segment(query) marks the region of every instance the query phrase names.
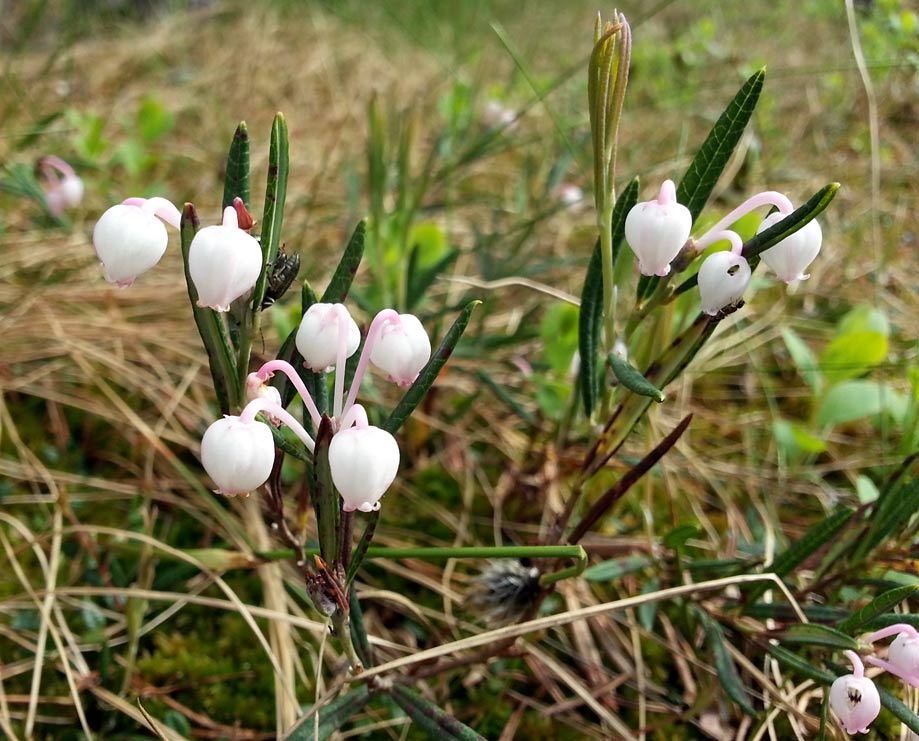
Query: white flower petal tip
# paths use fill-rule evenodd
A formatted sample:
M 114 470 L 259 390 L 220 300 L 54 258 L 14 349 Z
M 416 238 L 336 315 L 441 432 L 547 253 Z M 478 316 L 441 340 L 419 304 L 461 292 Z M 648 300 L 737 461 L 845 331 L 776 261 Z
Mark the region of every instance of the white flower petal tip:
M 201 458 L 203 467 L 217 486 L 218 491 L 227 496 L 245 495 L 256 489 L 267 481 L 274 463 L 275 449 L 272 435 L 268 426 L 259 421 L 245 422 L 237 416 L 227 416 L 210 424 L 201 441 Z
M 858 677 L 853 674 L 837 677 L 830 688 L 830 705 L 839 720 L 842 727 L 848 734 L 861 733 L 868 733 L 868 728 L 878 715 L 880 711 L 881 704 L 878 691 L 872 680 L 864 676 Z
M 360 344 L 360 331 L 356 323 L 342 304 L 334 304 L 316 303 L 309 307 L 302 317 L 296 337 L 296 346 L 304 360 L 306 367 L 317 372 L 330 369 L 336 364 L 339 348 L 339 329 L 341 316 L 347 316 L 346 358 L 354 355 Z
M 402 314 L 384 321 L 376 341 L 371 350 L 370 361 L 379 369 L 387 373 L 390 380 L 403 387 L 410 387 L 431 357 L 431 344 L 422 324 L 413 314 Z
M 354 427 L 340 431 L 333 436 L 329 448 L 329 462 L 332 479 L 343 500 L 343 510 L 347 512 L 358 510 L 365 512 L 376 511 L 380 506 L 379 501 L 394 480 L 398 471 L 400 456 L 399 449 L 394 437 L 383 429 L 371 426 L 360 428 Z
M 728 251 L 714 252 L 706 258 L 698 272 L 698 284 L 703 312 L 710 315 L 715 315 L 723 309 L 737 302 L 742 296 L 750 280 L 752 270 L 744 257 Z
M 157 264 L 165 252 L 168 242 L 168 235 L 164 224 L 151 213 L 136 205 L 119 204 L 111 207 L 104 212 L 94 227 L 93 242 L 97 256 L 102 263 L 105 279 L 122 287 L 130 286 L 136 278 Z
M 888 649 L 888 662 L 901 672 L 901 678 L 911 686 L 919 688 L 919 637 L 912 638 L 905 632 L 901 632 L 891 643 Z
M 231 206 L 224 211 L 224 221 L 222 225 L 204 227 L 196 234 L 189 248 L 188 270 L 198 295 L 198 306 L 211 308 L 219 312 L 229 311 L 230 305 L 253 288 L 261 272 L 263 258 L 261 248 L 257 240 L 238 227 L 236 212 Z
M 60 216 L 68 209 L 76 208 L 81 203 L 84 191 L 83 181 L 77 175 L 66 175 L 58 181 L 51 182 L 46 188 L 45 195 L 49 211 L 55 216 Z
M 776 274 L 779 279 L 786 283 L 809 278 L 810 276 L 804 272 L 819 254 L 822 244 L 822 230 L 817 220 L 812 220 L 796 232 L 760 254 L 761 258 Z M 757 229 L 758 234 L 785 218 L 784 214 L 777 212 L 766 217 Z
M 675 188 L 672 182 L 668 180 L 663 183 L 657 200 L 638 203 L 629 212 L 626 218 L 625 229 L 626 240 L 639 262 L 639 270 L 644 275 L 667 276 L 670 271 L 670 263 L 676 258 L 689 238 L 692 226 L 692 215 L 686 207 L 676 201 Z

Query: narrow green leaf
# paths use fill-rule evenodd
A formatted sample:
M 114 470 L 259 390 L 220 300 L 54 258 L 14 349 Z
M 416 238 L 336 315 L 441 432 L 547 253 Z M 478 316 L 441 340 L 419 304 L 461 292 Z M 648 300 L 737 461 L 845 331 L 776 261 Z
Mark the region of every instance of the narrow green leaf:
M 350 718 L 362 710 L 370 699 L 369 688 L 364 683 L 342 694 L 318 710 L 318 735 L 316 731 L 316 718 L 312 715 L 303 718 L 285 737 L 285 741 L 326 741 L 347 722 Z
M 272 434 L 274 440 L 275 446 L 287 454 L 297 459 L 308 463 L 312 463 L 312 457 L 307 449 L 301 444 L 291 442 L 263 413 L 259 413 L 258 419 L 267 425 Z
M 373 666 L 373 656 L 363 617 L 363 612 L 354 585 L 350 584 L 348 588 L 349 595 L 350 627 L 354 647 L 365 669 Z
M 801 538 L 795 541 L 785 550 L 778 555 L 769 570 L 780 577 L 785 576 L 818 550 L 828 543 L 834 540 L 837 535 L 850 521 L 854 513 L 852 509 L 844 508 L 812 526 Z M 752 603 L 769 588 L 768 583 L 754 587 L 750 592 L 748 599 Z
M 834 383 L 863 375 L 881 363 L 887 355 L 888 347 L 887 338 L 881 333 L 869 330 L 856 330 L 837 335 L 824 349 L 821 355 L 821 366 L 827 382 Z
M 789 626 L 781 635 L 780 639 L 783 644 L 798 644 L 830 647 L 842 650 L 858 650 L 858 642 L 850 636 L 832 627 L 816 623 L 798 623 Z
M 866 623 L 889 610 L 914 594 L 919 585 L 909 585 L 891 589 L 879 595 L 847 618 L 838 623 L 837 629 L 845 633 L 852 634 L 861 629 Z
M 474 300 L 467 304 L 446 334 L 439 347 L 435 350 L 426 366 L 422 369 L 418 377 L 383 423 L 382 428 L 393 434 L 399 429 L 412 412 L 416 408 L 435 381 L 441 370 L 453 352 L 468 324 L 473 310 L 482 301 Z
M 588 581 L 601 582 L 611 581 L 633 573 L 641 571 L 647 567 L 652 561 L 647 557 L 639 554 L 627 557 L 605 561 L 599 563 L 586 569 L 583 573 L 583 578 Z
M 895 695 L 881 685 L 877 687 L 880 696 L 882 705 L 914 733 L 919 733 L 919 717 Z
M 826 427 L 851 422 L 869 417 L 873 417 L 887 411 L 896 415 L 897 405 L 901 403 L 901 395 L 884 383 L 867 379 L 853 379 L 836 384 L 824 395 L 816 416 L 817 426 Z
M 363 256 L 365 243 L 366 221 L 362 219 L 355 228 L 340 260 L 321 299 L 322 303 L 343 303 L 347 297 Z
M 328 416 L 323 416 L 315 438 L 314 465 L 311 472 L 312 482 L 312 501 L 318 526 L 318 534 L 321 557 L 329 564 L 333 564 L 338 557 L 340 549 L 340 498 L 335 489 L 332 481 L 329 462 L 329 445 L 333 436 L 331 420 Z
M 748 715 L 755 716 L 757 712 L 750 703 L 746 690 L 727 647 L 724 633 L 719 623 L 700 608 L 695 610 L 703 626 L 706 637 L 706 642 L 712 654 L 718 676 L 728 696 Z
M 882 498 L 872 517 L 869 530 L 861 540 L 855 558 L 865 557 L 873 549 L 887 541 L 890 536 L 906 527 L 915 513 L 919 508 L 919 477 L 913 479 L 898 491 L 895 496 Z
M 648 380 L 633 366 L 626 360 L 611 352 L 608 356 L 608 361 L 616 377 L 622 385 L 634 393 L 651 398 L 661 404 L 666 398 L 664 393 Z
M 235 197 L 240 197 L 248 208 L 250 201 L 250 143 L 246 123 L 242 121 L 236 130 L 228 152 L 222 206 L 222 210 L 232 205 Z
M 431 266 L 421 269 L 418 265 L 419 250 L 416 245 L 411 251 L 407 271 L 405 305 L 407 310 L 411 311 L 424 297 L 428 289 L 433 283 L 437 276 L 444 272 L 458 257 L 461 253 L 456 249 L 452 249 Z
M 824 669 L 820 668 L 810 660 L 803 659 L 793 652 L 778 645 L 769 645 L 769 653 L 784 666 L 795 671 L 801 676 L 812 680 L 822 685 L 829 686 L 836 679 L 836 675 Z
M 810 348 L 799 335 L 790 328 L 786 327 L 782 329 L 782 337 L 799 373 L 808 384 L 815 395 L 821 392 L 823 385 L 823 381 L 817 360 Z
M 273 122 L 270 141 L 267 180 L 261 236 L 261 245 L 263 257 L 262 271 L 254 289 L 251 305 L 254 311 L 260 310 L 266 290 L 269 267 L 276 259 L 280 246 L 280 238 L 287 191 L 289 168 L 289 145 L 287 124 L 283 114 L 277 113 Z
M 213 310 L 198 306 L 198 295 L 188 269 L 188 257 L 190 245 L 199 226 L 199 222 L 194 205 L 186 202 L 183 210 L 180 227 L 180 239 L 187 289 L 195 323 L 207 353 L 210 371 L 221 412 L 227 414 L 234 410 L 238 401 L 235 397 L 236 369 L 235 351 L 226 332 L 226 327 L 220 315 Z
M 389 694 L 392 698 L 430 738 L 436 741 L 487 741 L 483 737 L 436 705 L 400 684 L 394 684 Z

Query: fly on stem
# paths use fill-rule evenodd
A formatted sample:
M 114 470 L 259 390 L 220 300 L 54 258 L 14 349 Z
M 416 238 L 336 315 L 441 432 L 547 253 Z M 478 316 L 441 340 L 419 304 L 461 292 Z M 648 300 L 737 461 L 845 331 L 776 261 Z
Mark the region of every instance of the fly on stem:
M 611 351 L 615 338 L 615 296 L 613 282 L 612 214 L 615 203 L 615 175 L 618 132 L 628 78 L 631 49 L 631 33 L 629 24 L 623 15 L 614 10 L 612 21 L 604 25 L 599 13 L 595 24 L 594 45 L 588 68 L 588 101 L 594 157 L 594 193 L 602 259 L 603 277 L 604 342 L 606 351 Z

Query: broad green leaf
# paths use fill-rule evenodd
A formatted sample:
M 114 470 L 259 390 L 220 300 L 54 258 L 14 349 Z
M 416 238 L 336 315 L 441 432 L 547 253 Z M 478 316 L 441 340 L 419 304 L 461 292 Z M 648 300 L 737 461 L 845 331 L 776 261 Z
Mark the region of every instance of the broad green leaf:
M 222 209 L 231 206 L 235 197 L 240 197 L 248 208 L 250 201 L 250 143 L 246 123 L 242 121 L 236 130 L 228 152 L 222 205 Z
M 383 423 L 381 427 L 392 434 L 398 430 L 421 401 L 429 389 L 434 383 L 441 370 L 451 355 L 465 330 L 473 311 L 480 301 L 475 300 L 467 304 L 448 331 L 440 345 L 433 353 L 430 360 L 420 372 L 418 377 Z
M 856 479 L 856 492 L 858 499 L 861 504 L 867 504 L 876 501 L 880 494 L 879 490 L 871 479 L 864 475 L 859 474 Z
M 781 634 L 780 639 L 783 644 L 799 644 L 815 646 L 823 646 L 837 648 L 843 650 L 858 650 L 858 642 L 849 635 L 831 627 L 817 623 L 798 623 L 790 626 Z
M 438 706 L 401 684 L 394 684 L 390 692 L 390 696 L 429 737 L 438 741 L 487 741 L 483 737 Z
M 885 359 L 888 349 L 887 338 L 881 333 L 869 330 L 854 330 L 837 336 L 825 347 L 821 357 L 821 365 L 824 376 L 830 384 L 863 375 Z
M 837 329 L 837 334 L 845 334 L 850 332 L 865 331 L 878 332 L 886 338 L 890 336 L 890 323 L 885 313 L 876 307 L 869 305 L 861 305 L 849 311 L 839 322 Z
M 363 219 L 358 224 L 351 236 L 343 254 L 321 299 L 321 303 L 343 303 L 347 297 L 362 259 L 365 243 L 366 223 Z
M 603 289 L 602 258 L 599 240 L 597 240 L 588 267 L 581 295 L 578 335 L 578 343 L 580 363 L 579 368 L 579 383 L 586 416 L 590 417 L 597 402 L 600 387 L 597 360 L 603 314 Z M 628 212 L 637 202 L 640 187 L 638 178 L 634 178 L 620 195 L 614 207 L 612 219 L 612 237 L 613 263 L 615 263 L 624 238 L 624 224 Z
M 640 555 L 634 555 L 622 558 L 604 561 L 588 568 L 582 574 L 583 578 L 589 581 L 600 582 L 611 581 L 633 573 L 640 572 L 652 562 L 648 557 Z
M 908 525 L 912 517 L 919 509 L 919 476 L 901 488 L 892 492 L 879 500 L 876 510 L 872 517 L 869 530 L 860 541 L 856 557 L 862 557 L 868 554 L 872 550 L 886 542 L 888 538 Z
M 747 714 L 751 716 L 756 715 L 756 710 L 752 707 L 745 687 L 740 677 L 726 644 L 725 636 L 720 624 L 701 609 L 697 609 L 696 613 L 702 623 L 706 637 L 706 642 L 713 656 L 716 670 L 721 683 L 727 694 Z
M 795 364 L 797 371 L 808 384 L 816 396 L 822 391 L 823 381 L 817 360 L 810 348 L 798 334 L 788 327 L 784 327 L 782 331 L 783 340 Z
M 879 595 L 847 618 L 839 622 L 837 626 L 838 630 L 849 634 L 853 634 L 874 618 L 888 611 L 915 593 L 917 586 L 913 585 L 894 588 Z
M 229 415 L 240 401 L 236 397 L 236 381 L 237 377 L 235 351 L 227 334 L 225 325 L 218 313 L 209 308 L 198 307 L 198 295 L 188 269 L 188 256 L 190 245 L 199 225 L 199 221 L 194 206 L 188 202 L 183 209 L 180 227 L 180 239 L 187 289 L 195 323 L 207 353 L 209 366 L 221 412 Z
M 554 302 L 545 313 L 540 325 L 540 334 L 546 359 L 555 373 L 564 375 L 569 371 L 574 354 L 578 344 L 578 308 L 566 302 Z
M 326 741 L 352 717 L 363 709 L 370 699 L 369 689 L 366 684 L 361 684 L 348 691 L 343 693 L 317 711 L 318 719 L 318 735 L 316 731 L 316 719 L 313 715 L 303 718 L 285 737 L 285 741 Z
M 895 419 L 902 413 L 904 402 L 903 396 L 883 383 L 870 380 L 856 379 L 842 382 L 832 387 L 823 397 L 816 419 L 817 425 L 823 427 L 846 423 L 880 414 L 886 411 L 891 413 Z
M 143 99 L 137 109 L 135 117 L 136 129 L 144 143 L 151 143 L 167 134 L 172 129 L 174 122 L 174 115 L 164 107 L 158 99 L 152 95 L 148 94 Z
M 260 310 L 267 285 L 269 267 L 276 259 L 280 246 L 280 238 L 287 191 L 289 168 L 289 145 L 287 124 L 283 114 L 277 113 L 273 122 L 269 150 L 268 169 L 261 237 L 261 245 L 263 257 L 262 271 L 254 289 L 251 305 L 254 311 Z
M 777 419 L 773 423 L 773 432 L 779 446 L 789 455 L 796 456 L 801 453 L 822 453 L 826 448 L 824 441 L 814 435 L 798 424 L 787 420 Z
M 677 201 L 689 209 L 694 223 L 698 218 L 732 155 L 756 107 L 765 80 L 765 68 L 761 68 L 747 80 L 718 119 L 684 174 L 677 188 Z M 656 276 L 641 276 L 638 286 L 637 296 L 640 301 L 651 295 L 661 279 Z

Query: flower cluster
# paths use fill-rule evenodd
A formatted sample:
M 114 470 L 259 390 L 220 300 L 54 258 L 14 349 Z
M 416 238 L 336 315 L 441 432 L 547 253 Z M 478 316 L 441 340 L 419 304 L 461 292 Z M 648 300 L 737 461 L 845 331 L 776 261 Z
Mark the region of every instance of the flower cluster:
M 743 253 L 743 241 L 737 233 L 727 228 L 748 212 L 765 205 L 775 206 L 778 210 L 764 219 L 757 234 L 779 222 L 793 211 L 792 203 L 782 194 L 770 191 L 758 194 L 728 214 L 698 239 L 690 240 L 692 217 L 688 208 L 677 202 L 675 185 L 668 179 L 662 185 L 656 200 L 636 204 L 628 213 L 625 224 L 626 241 L 638 259 L 640 272 L 644 275 L 666 276 L 670 273 L 672 264 L 681 253 L 697 254 L 716 242 L 726 240 L 731 244 L 731 250 L 711 253 L 703 262 L 698 273 L 698 284 L 703 312 L 713 316 L 739 301 L 748 285 L 752 271 Z M 822 232 L 817 221 L 811 221 L 802 228 L 760 254 L 761 259 L 786 283 L 806 279 L 810 276 L 804 272 L 819 253 L 822 241 Z
M 865 676 L 863 662 L 854 651 L 844 651 L 853 666 L 853 673 L 836 678 L 830 689 L 830 705 L 844 730 L 849 734 L 868 733 L 869 726 L 879 714 L 881 705 L 879 693 L 872 679 Z M 871 656 L 865 657 L 864 662 L 881 668 L 898 677 L 910 686 L 919 688 L 919 631 L 907 624 L 894 624 L 868 635 L 865 639 L 869 644 L 896 634 L 896 638 L 888 646 L 886 660 Z

